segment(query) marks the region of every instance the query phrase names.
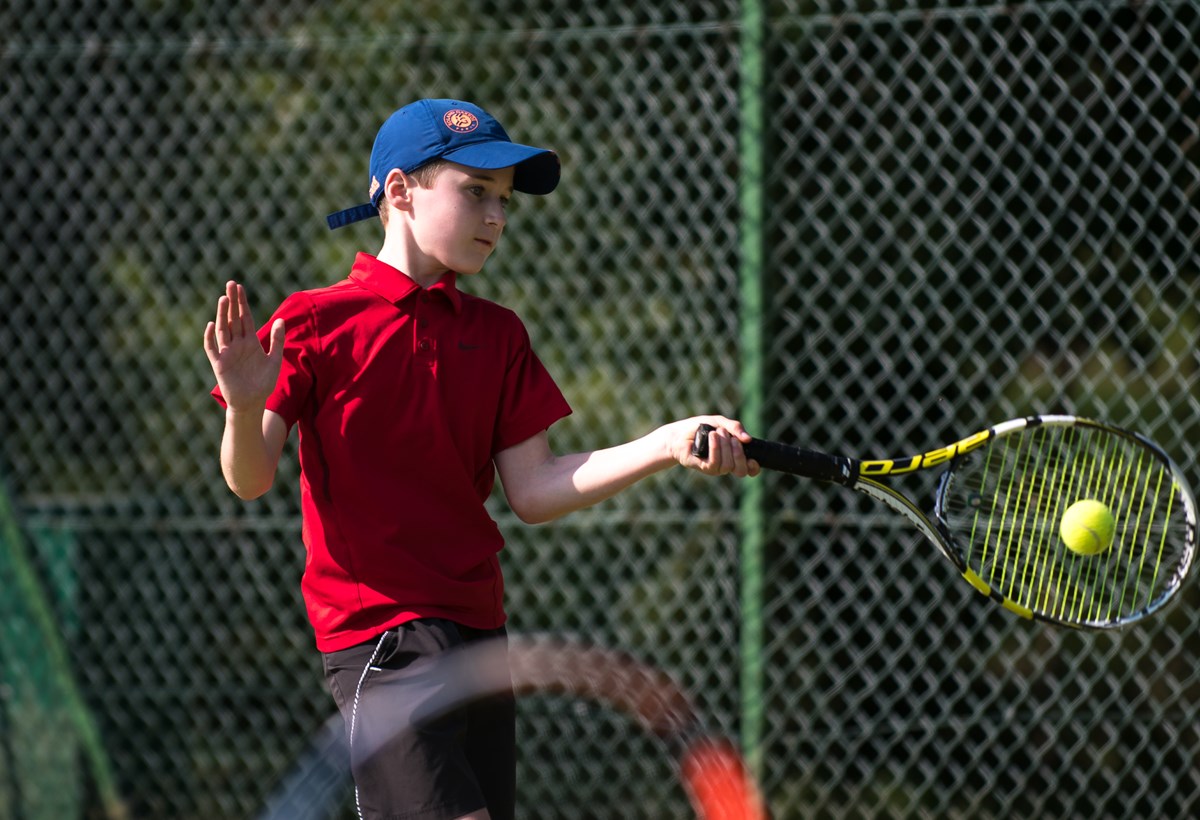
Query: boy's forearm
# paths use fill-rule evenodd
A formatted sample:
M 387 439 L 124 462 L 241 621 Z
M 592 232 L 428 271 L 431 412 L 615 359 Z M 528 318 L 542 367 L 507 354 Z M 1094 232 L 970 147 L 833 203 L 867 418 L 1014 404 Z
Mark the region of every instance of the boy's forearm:
M 624 444 L 591 452 L 550 457 L 536 472 L 529 485 L 521 495 L 521 503 L 513 509 L 526 523 L 543 523 L 603 501 L 651 475 L 677 464 L 662 436 L 657 432 Z
M 224 477 L 230 489 L 240 498 L 248 500 L 261 496 L 272 486 L 277 465 L 270 454 L 264 435 L 264 409 L 238 410 L 227 408 L 225 426 L 221 448 L 221 464 Z
M 496 462 L 510 505 L 519 518 L 528 523 L 543 523 L 607 499 L 646 477 L 678 464 L 709 475 L 755 476 L 760 470 L 758 464 L 747 460 L 741 443 L 751 438 L 738 421 L 715 415 L 705 415 L 673 422 L 628 443 L 596 451 L 563 456 L 552 455 L 546 431 L 499 453 Z M 695 436 L 701 424 L 710 426 L 708 455 L 702 458 L 692 452 Z

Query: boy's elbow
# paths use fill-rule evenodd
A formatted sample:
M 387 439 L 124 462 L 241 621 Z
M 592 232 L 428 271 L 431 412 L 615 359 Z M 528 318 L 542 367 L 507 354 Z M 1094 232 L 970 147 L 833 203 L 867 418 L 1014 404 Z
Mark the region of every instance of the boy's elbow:
M 522 523 L 529 525 L 538 525 L 552 520 L 553 516 L 546 515 L 544 512 L 526 505 L 520 504 L 513 504 L 510 500 L 510 506 L 513 512 Z
M 267 487 L 250 489 L 239 487 L 231 487 L 231 489 L 238 498 L 244 501 L 253 501 L 263 496 L 270 488 L 269 484 Z
M 515 497 L 510 495 L 508 499 L 511 510 L 522 523 L 529 525 L 537 525 L 547 523 L 561 516 L 562 512 L 557 512 L 546 505 L 537 503 L 536 500 L 523 498 L 519 496 Z
M 265 481 L 253 482 L 240 481 L 228 476 L 226 482 L 230 490 L 240 499 L 244 501 L 252 501 L 266 494 L 271 488 L 273 484 L 273 475 L 272 478 Z

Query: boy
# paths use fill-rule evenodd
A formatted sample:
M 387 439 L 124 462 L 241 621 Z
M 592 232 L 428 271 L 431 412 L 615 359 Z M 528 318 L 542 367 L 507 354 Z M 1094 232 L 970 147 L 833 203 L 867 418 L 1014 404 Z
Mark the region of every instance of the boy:
M 493 698 L 431 723 L 411 718 L 438 688 L 423 671 L 445 649 L 504 634 L 499 530 L 483 507 L 498 472 L 511 509 L 526 523 L 544 522 L 610 497 L 638 480 L 678 463 L 707 474 L 755 475 L 759 465 L 747 461 L 740 443 L 750 438 L 738 422 L 714 415 L 670 423 L 635 441 L 595 452 L 558 456 L 549 449 L 548 428 L 571 410 L 534 352 L 522 322 L 509 310 L 457 290 L 456 277 L 477 273 L 495 249 L 506 224 L 505 208 L 513 191 L 549 194 L 559 182 L 559 161 L 552 151 L 512 143 L 493 117 L 469 102 L 422 99 L 397 111 L 381 126 L 370 157 L 370 203 L 329 216 L 331 229 L 379 214 L 386 231 L 378 256 L 359 254 L 347 280 L 289 296 L 256 336 L 245 288 L 230 281 L 203 341 L 218 384 L 212 394 L 227 408 L 220 463 L 228 485 L 241 499 L 254 499 L 270 489 L 289 429 L 298 425 L 304 540 L 308 556 L 301 586 L 331 691 L 346 720 L 359 815 L 374 818 L 512 818 L 515 809 L 515 711 L 512 697 Z M 707 461 L 690 455 L 691 438 L 701 421 L 715 425 Z

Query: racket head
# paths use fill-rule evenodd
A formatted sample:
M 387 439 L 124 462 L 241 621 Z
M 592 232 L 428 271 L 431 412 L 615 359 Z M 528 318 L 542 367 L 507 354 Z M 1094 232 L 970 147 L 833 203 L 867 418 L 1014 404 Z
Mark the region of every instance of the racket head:
M 1184 474 L 1163 450 L 1143 436 L 1096 420 L 1070 416 L 1033 416 L 996 425 L 986 443 L 953 458 L 938 484 L 934 520 L 943 537 L 944 551 L 977 589 L 1021 616 L 1078 628 L 1103 629 L 1122 627 L 1157 612 L 1174 599 L 1192 566 L 1196 536 L 1196 504 Z M 1109 507 L 1115 522 L 1111 545 L 1092 556 L 1069 550 L 1060 535 L 1061 518 L 1072 502 L 1094 498 Z

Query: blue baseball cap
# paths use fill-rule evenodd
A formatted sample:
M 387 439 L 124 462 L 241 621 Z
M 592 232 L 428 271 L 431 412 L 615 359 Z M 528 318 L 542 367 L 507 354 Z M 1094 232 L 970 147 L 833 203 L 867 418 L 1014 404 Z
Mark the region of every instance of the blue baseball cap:
M 514 190 L 542 196 L 554 190 L 560 178 L 560 164 L 556 153 L 550 150 L 513 143 L 496 119 L 474 104 L 453 99 L 423 99 L 405 106 L 394 112 L 382 125 L 375 140 L 370 159 L 369 202 L 327 216 L 330 229 L 335 229 L 378 215 L 378 204 L 387 174 L 396 167 L 408 174 L 429 161 L 443 159 L 478 169 L 496 169 L 514 166 Z

